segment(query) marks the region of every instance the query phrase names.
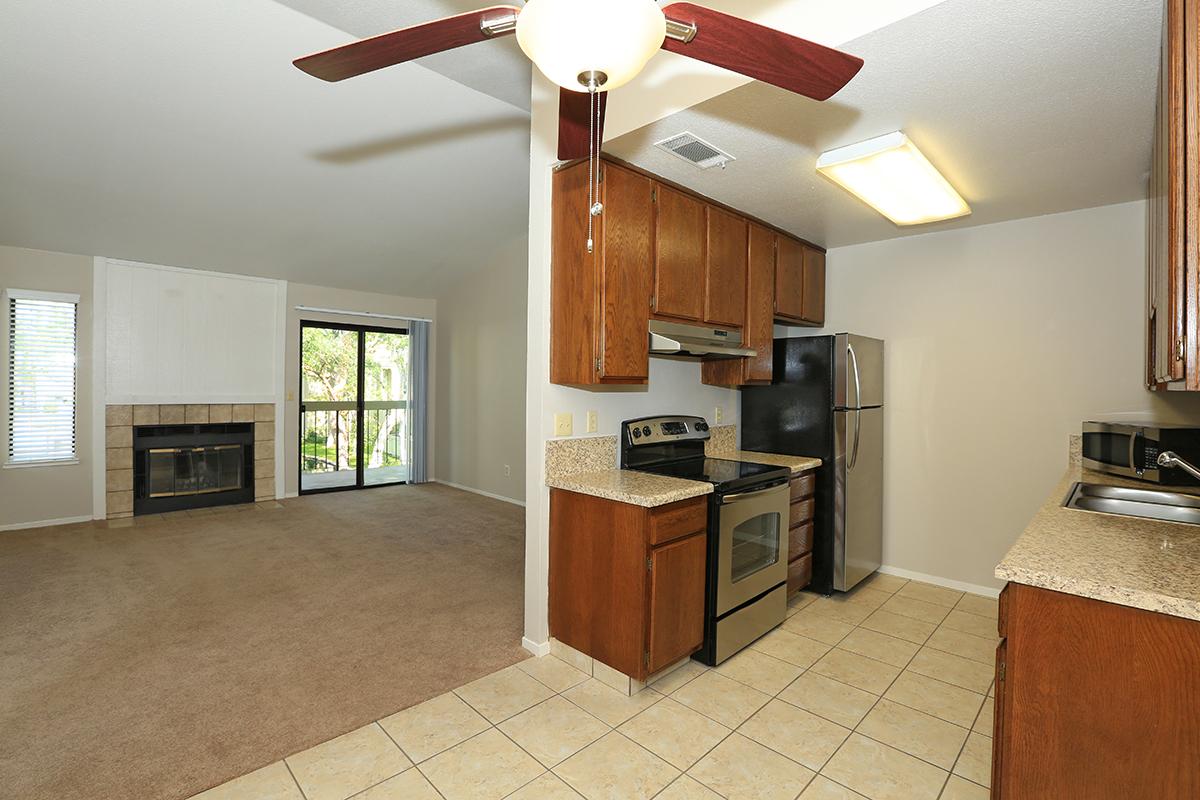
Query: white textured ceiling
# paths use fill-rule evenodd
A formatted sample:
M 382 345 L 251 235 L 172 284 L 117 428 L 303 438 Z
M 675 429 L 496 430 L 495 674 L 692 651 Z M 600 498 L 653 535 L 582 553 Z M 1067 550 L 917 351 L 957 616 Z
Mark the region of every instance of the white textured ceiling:
M 529 122 L 527 113 L 417 65 L 403 65 L 336 85 L 313 79 L 291 66 L 293 57 L 343 43 L 345 33 L 270 0 L 60 0 L 0 4 L 0 244 L 280 277 L 310 283 L 425 296 L 485 263 L 498 244 L 526 235 Z
M 760 83 L 750 83 L 606 143 L 605 150 L 820 244 L 832 247 L 1144 198 L 1153 127 L 1161 11 L 1160 0 L 1006 0 L 949 0 L 842 46 L 867 61 L 862 73 L 830 101 L 821 104 Z M 815 159 L 822 151 L 898 129 L 908 133 L 972 204 L 974 214 L 958 221 L 900 229 L 814 172 Z M 738 157 L 728 168 L 703 171 L 651 147 L 654 142 L 687 129 Z M 619 91 L 609 103 L 620 103 Z

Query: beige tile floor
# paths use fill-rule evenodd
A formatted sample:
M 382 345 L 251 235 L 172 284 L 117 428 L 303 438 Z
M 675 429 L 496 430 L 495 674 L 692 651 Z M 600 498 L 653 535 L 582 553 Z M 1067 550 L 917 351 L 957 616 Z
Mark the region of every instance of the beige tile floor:
M 195 796 L 194 800 L 429 800 L 557 799 L 764 800 L 986 800 L 990 781 L 993 654 L 996 643 L 996 600 L 879 574 L 849 594 L 826 599 L 805 593 L 793 601 L 785 624 L 715 670 L 691 662 L 629 698 L 552 656 L 528 660 Z

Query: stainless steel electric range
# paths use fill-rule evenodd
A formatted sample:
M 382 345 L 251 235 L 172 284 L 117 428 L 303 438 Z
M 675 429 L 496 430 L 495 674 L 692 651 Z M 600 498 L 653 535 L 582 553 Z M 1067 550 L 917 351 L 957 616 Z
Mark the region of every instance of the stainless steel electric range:
M 704 646 L 694 657 L 708 665 L 717 665 L 783 622 L 786 617 L 787 533 L 790 470 L 781 467 L 705 456 L 705 442 L 710 438 L 709 427 L 703 417 L 661 416 L 622 422 L 620 455 L 622 468 L 713 484 L 713 493 L 708 496 L 708 544 L 705 633 Z

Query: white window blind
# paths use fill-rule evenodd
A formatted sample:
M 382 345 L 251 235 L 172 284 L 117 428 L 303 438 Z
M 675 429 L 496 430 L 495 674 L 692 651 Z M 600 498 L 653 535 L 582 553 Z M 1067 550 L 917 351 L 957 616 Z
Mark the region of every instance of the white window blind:
M 13 465 L 76 459 L 77 323 L 77 296 L 18 290 L 7 290 L 9 324 L 8 373 L 8 462 Z

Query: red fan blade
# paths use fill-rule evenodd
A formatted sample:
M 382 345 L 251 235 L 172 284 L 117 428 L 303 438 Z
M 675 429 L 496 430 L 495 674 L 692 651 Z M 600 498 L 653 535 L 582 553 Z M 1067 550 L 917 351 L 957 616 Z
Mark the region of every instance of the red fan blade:
M 669 20 L 697 26 L 697 31 L 693 39 L 686 43 L 668 37 L 662 45 L 663 49 L 722 67 L 752 78 L 819 100 L 826 100 L 847 84 L 863 66 L 863 59 L 761 25 L 687 2 L 676 2 L 664 7 L 663 11 Z
M 517 6 L 498 5 L 398 30 L 297 59 L 292 63 L 304 72 L 327 81 L 338 81 L 425 56 L 467 45 L 512 32 L 512 28 L 487 34 L 483 29 L 484 23 L 518 14 L 520 10 Z
M 589 139 L 590 94 L 572 91 L 562 88 L 560 92 L 560 111 L 558 141 L 558 159 L 563 160 L 586 158 L 589 154 Z M 607 92 L 600 92 L 597 97 L 599 118 L 594 138 L 598 145 L 603 141 L 603 128 L 607 97 Z

